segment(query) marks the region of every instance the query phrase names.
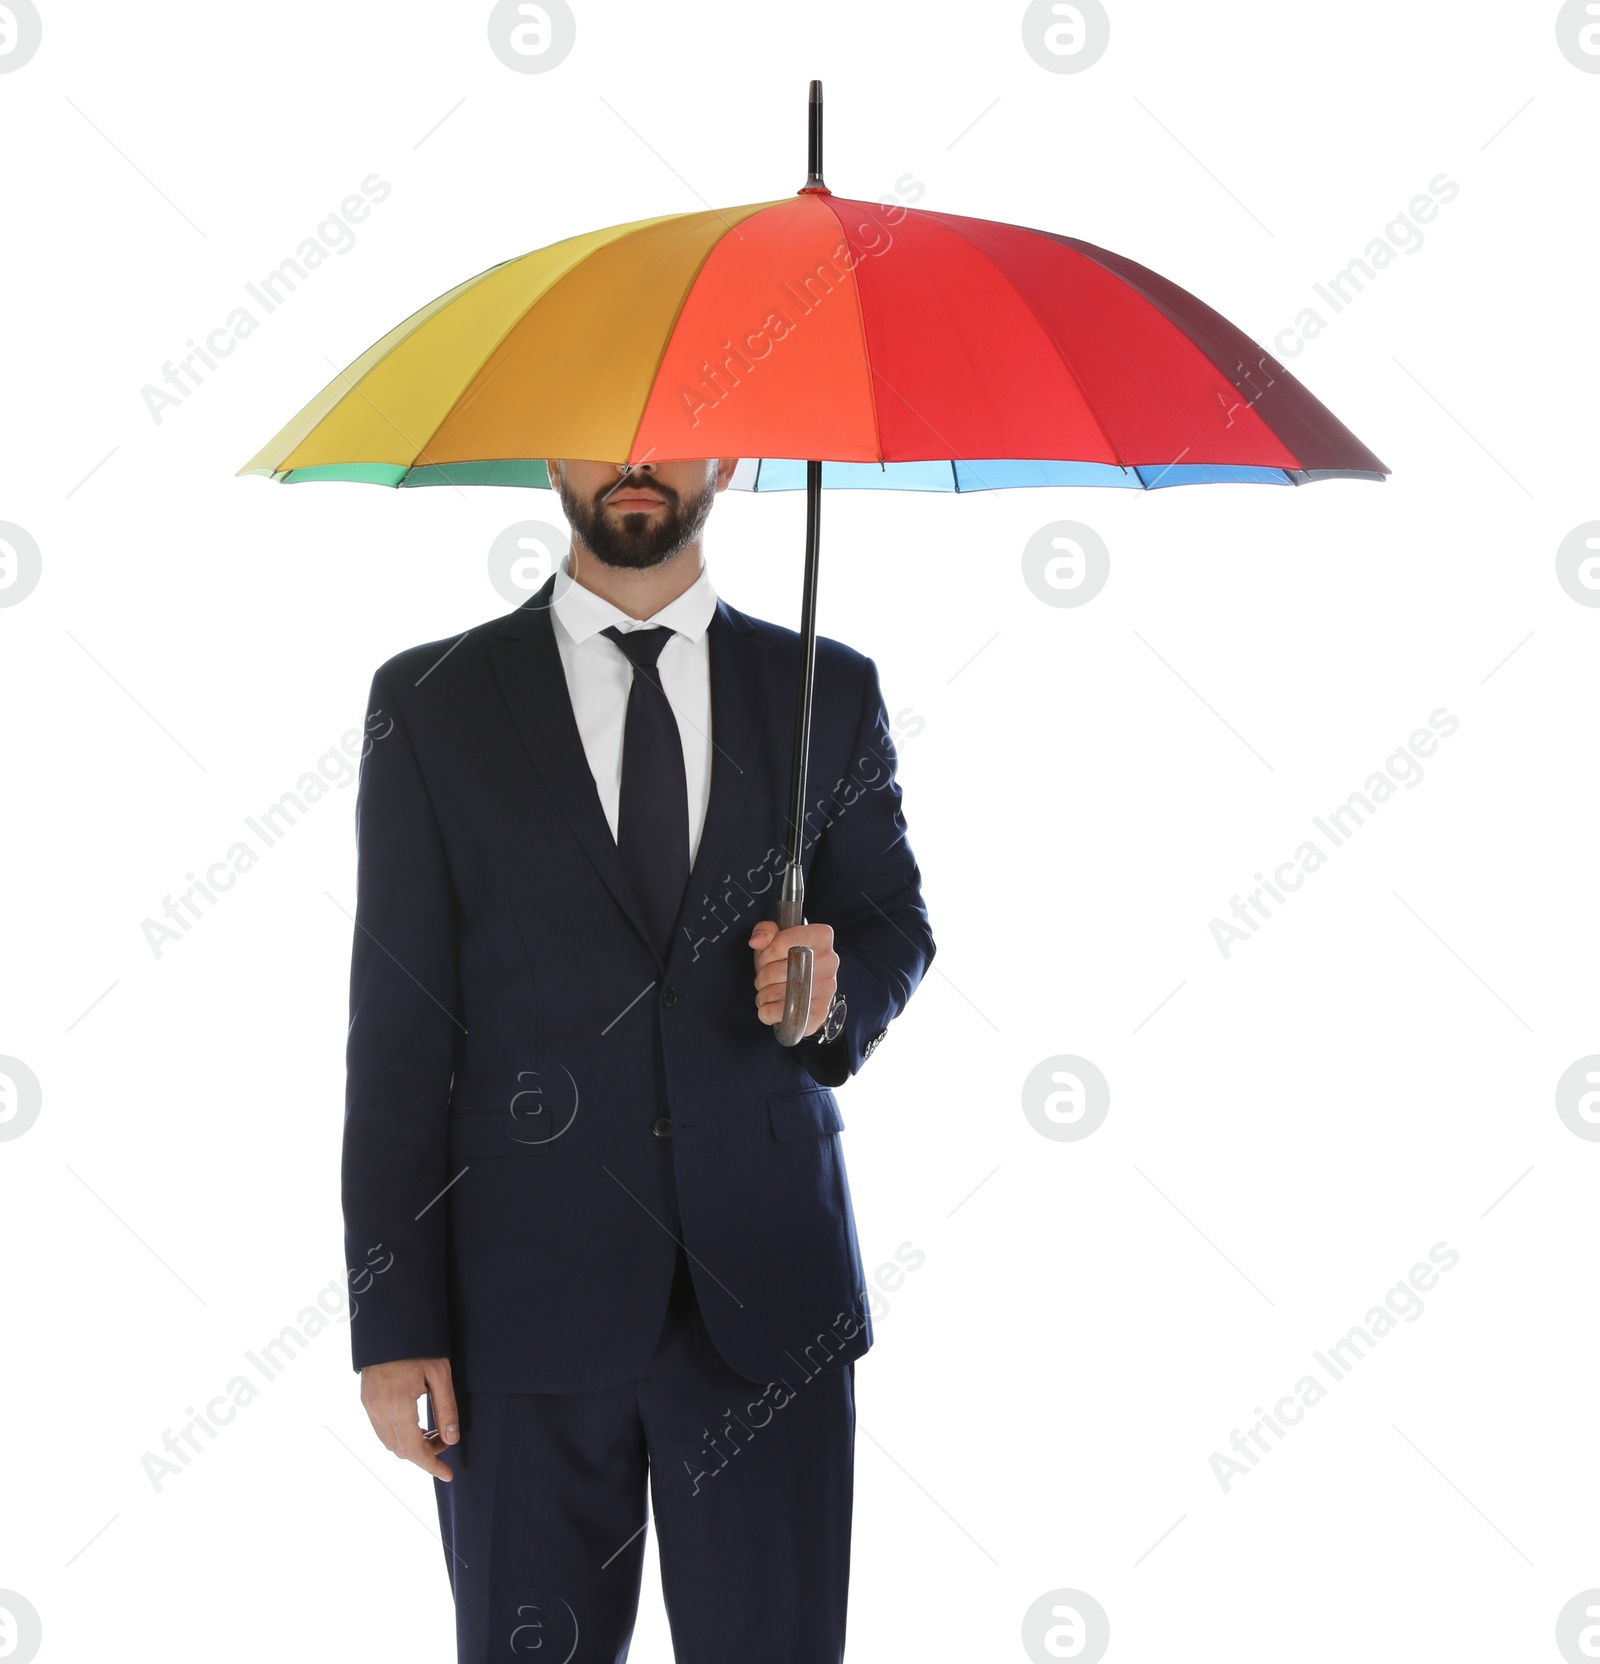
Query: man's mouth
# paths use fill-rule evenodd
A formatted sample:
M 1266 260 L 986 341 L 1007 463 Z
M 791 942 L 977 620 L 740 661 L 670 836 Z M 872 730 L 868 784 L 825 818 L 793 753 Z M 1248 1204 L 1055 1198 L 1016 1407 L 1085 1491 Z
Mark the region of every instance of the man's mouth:
M 665 505 L 665 499 L 659 496 L 634 492 L 618 494 L 609 498 L 606 505 L 626 509 L 648 509 Z

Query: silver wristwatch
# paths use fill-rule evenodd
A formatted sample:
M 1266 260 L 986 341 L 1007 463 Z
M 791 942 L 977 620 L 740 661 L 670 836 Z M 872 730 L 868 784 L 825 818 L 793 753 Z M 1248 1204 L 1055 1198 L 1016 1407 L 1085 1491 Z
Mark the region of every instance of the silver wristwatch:
M 843 1030 L 847 1012 L 847 1004 L 843 993 L 836 988 L 823 1023 L 816 1033 L 816 1037 L 819 1042 L 825 1044 L 836 1040 Z

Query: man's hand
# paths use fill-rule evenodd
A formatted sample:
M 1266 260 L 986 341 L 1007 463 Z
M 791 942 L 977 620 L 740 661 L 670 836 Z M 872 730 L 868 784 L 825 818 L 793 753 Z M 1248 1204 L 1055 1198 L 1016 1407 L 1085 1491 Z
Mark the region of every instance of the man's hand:
M 451 1366 L 447 1358 L 396 1360 L 365 1367 L 361 1373 L 361 1401 L 380 1440 L 395 1456 L 411 1461 L 438 1480 L 450 1482 L 454 1476 L 437 1452 L 460 1439 L 458 1411 L 452 1384 Z M 425 1432 L 417 1419 L 417 1404 L 424 1391 L 430 1396 L 437 1431 Z
M 758 1014 L 763 1024 L 776 1025 L 783 1017 L 788 951 L 792 946 L 812 947 L 814 955 L 812 995 L 804 1036 L 809 1037 L 822 1025 L 837 985 L 839 958 L 833 947 L 833 931 L 831 926 L 814 924 L 801 925 L 780 931 L 775 921 L 760 921 L 753 929 L 748 945 L 755 950 L 755 985 Z

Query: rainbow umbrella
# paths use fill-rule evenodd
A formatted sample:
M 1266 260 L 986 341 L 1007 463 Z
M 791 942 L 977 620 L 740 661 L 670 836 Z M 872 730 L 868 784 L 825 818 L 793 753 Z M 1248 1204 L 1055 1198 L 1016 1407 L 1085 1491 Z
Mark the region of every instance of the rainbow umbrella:
M 735 489 L 808 489 L 801 687 L 780 926 L 802 922 L 801 835 L 814 665 L 821 489 L 879 487 L 956 491 L 1042 485 L 1151 489 L 1194 483 L 1302 484 L 1329 478 L 1383 479 L 1388 469 L 1274 358 L 1199 299 L 1135 261 L 1067 236 L 997 222 L 833 196 L 822 179 L 822 84 L 811 82 L 809 179 L 795 196 L 744 206 L 646 219 L 573 237 L 492 267 L 432 301 L 366 349 L 239 471 L 289 483 L 337 479 L 400 487 L 473 484 L 548 487 L 546 456 L 633 463 L 736 456 Z M 795 949 L 780 1041 L 794 1044 L 809 1006 L 809 956 Z

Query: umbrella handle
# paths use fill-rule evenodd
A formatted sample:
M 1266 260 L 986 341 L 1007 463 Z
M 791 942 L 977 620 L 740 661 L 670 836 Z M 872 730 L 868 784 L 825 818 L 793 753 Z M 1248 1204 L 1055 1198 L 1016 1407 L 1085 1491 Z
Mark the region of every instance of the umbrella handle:
M 792 1047 L 804 1037 L 810 1010 L 813 984 L 814 952 L 810 947 L 796 946 L 790 948 L 787 956 L 784 1010 L 777 1028 L 777 1039 L 784 1047 Z M 785 898 L 779 903 L 778 920 L 780 931 L 803 923 L 803 902 Z
M 779 1044 L 789 1047 L 796 1045 L 804 1036 L 811 1004 L 814 956 L 812 948 L 795 946 L 788 952 L 784 1012 L 776 1030 Z

